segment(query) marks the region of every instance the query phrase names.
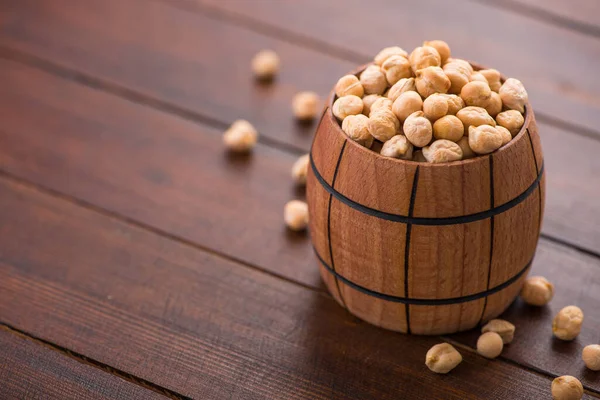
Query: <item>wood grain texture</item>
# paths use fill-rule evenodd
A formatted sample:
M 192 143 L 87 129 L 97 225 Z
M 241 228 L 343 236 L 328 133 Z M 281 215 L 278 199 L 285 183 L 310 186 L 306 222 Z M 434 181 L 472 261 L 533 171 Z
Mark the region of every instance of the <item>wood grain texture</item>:
M 462 350 L 464 361 L 451 375 L 441 376 L 428 372 L 423 361 L 426 350 L 440 339 L 393 334 L 354 320 L 328 296 L 281 280 L 169 240 L 119 221 L 2 179 L 0 183 L 0 207 L 2 254 L 0 266 L 0 314 L 3 320 L 19 329 L 190 397 L 206 399 L 310 398 L 319 399 L 380 399 L 415 398 L 426 392 L 431 399 L 518 399 L 541 398 L 549 392 L 550 379 L 502 362 L 489 362 L 471 352 Z
M 510 6 L 527 6 L 533 12 L 543 13 L 549 22 L 554 22 L 566 28 L 574 29 L 578 28 L 574 24 L 580 25 L 579 30 L 590 33 L 590 28 L 594 27 L 599 30 L 592 30 L 596 32 L 600 31 L 600 4 L 594 0 L 509 0 Z
M 163 396 L 91 366 L 81 363 L 70 357 L 18 335 L 4 328 L 0 328 L 0 398 L 17 400 L 22 399 L 59 399 L 63 400 L 76 399 L 111 399 L 115 400 L 130 399 L 150 400 L 155 399 L 168 399 Z

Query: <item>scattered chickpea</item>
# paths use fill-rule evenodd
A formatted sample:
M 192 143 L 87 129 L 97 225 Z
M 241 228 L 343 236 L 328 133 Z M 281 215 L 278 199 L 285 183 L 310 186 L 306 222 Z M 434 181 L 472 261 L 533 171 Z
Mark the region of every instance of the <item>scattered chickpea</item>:
M 551 390 L 552 396 L 554 400 L 580 400 L 583 396 L 584 390 L 582 385 L 580 381 L 576 378 L 572 376 L 566 375 L 555 378 L 552 382 L 551 386 Z
M 498 357 L 501 353 L 503 349 L 503 339 L 498 333 L 491 331 L 484 333 L 479 337 L 476 347 L 478 353 L 484 357 L 492 359 Z
M 524 117 L 519 111 L 515 110 L 507 110 L 496 115 L 496 120 L 499 125 L 504 127 L 509 130 L 512 136 L 513 137 L 517 135 L 524 123 Z
M 298 93 L 294 97 L 292 103 L 292 107 L 295 117 L 300 120 L 309 120 L 314 119 L 317 115 L 319 111 L 319 107 L 320 99 L 317 93 L 310 91 L 306 91 Z
M 441 343 L 430 348 L 427 353 L 425 363 L 428 368 L 433 372 L 443 374 L 448 373 L 462 362 L 462 356 L 453 346 L 447 343 Z
M 490 116 L 494 118 L 495 117 L 502 111 L 502 102 L 498 93 L 491 91 L 491 96 L 488 102 L 484 107 Z
M 464 101 L 467 106 L 485 107 L 489 102 L 491 97 L 491 91 L 487 83 L 488 82 L 472 81 L 465 85 L 461 90 L 460 96 Z
M 485 109 L 480 107 L 468 106 L 458 111 L 456 115 L 461 121 L 463 123 L 465 130 L 465 135 L 469 135 L 469 127 L 472 126 L 476 127 L 482 125 L 487 125 L 496 126 L 495 120 L 489 115 Z
M 416 91 L 415 79 L 413 77 L 405 78 L 401 79 L 390 88 L 386 96 L 394 102 L 399 96 L 405 92 L 410 91 Z
M 413 161 L 420 162 L 427 162 L 427 160 L 424 156 L 421 149 L 413 152 Z
M 374 58 L 375 64 L 380 66 L 390 57 L 394 55 L 403 56 L 401 57 L 408 58 L 408 53 L 401 48 L 396 46 L 391 47 L 387 47 L 381 50 Z
M 499 94 L 505 107 L 511 109 L 516 110 L 522 113 L 524 112 L 524 107 L 528 100 L 528 95 L 522 83 L 518 80 L 514 78 L 509 78 L 502 85 L 499 90 Z
M 412 77 L 412 72 L 411 67 L 409 61 L 405 57 L 397 55 L 389 56 L 380 68 L 384 71 L 387 81 L 391 86 L 401 79 L 408 78 Z
M 399 129 L 399 122 L 394 114 L 386 109 L 381 109 L 376 112 L 371 111 L 369 118 L 368 127 L 369 131 L 374 138 L 382 142 L 386 142 L 396 135 L 396 134 Z
M 416 79 L 415 81 L 417 92 L 425 98 L 435 93 L 446 93 L 452 84 L 449 79 L 441 68 L 437 66 L 432 66 L 421 69 L 416 72 Z
M 545 305 L 553 298 L 554 292 L 554 286 L 545 278 L 541 276 L 533 276 L 526 279 L 520 293 L 521 298 L 528 304 L 535 306 L 541 306 Z
M 393 101 L 386 97 L 379 97 L 371 106 L 370 108 L 371 112 L 377 112 L 378 110 L 385 109 L 392 111 L 392 107 Z
M 291 172 L 292 177 L 298 185 L 302 185 L 306 184 L 307 173 L 308 169 L 309 161 L 309 156 L 310 155 L 306 154 L 299 157 L 293 165 Z
M 456 143 L 449 140 L 441 139 L 439 140 L 435 140 L 431 145 L 423 147 L 422 150 L 423 155 L 428 162 L 433 163 L 441 163 L 462 160 L 462 150 Z
M 413 145 L 407 140 L 405 136 L 401 135 L 396 135 L 389 140 L 384 143 L 382 148 L 380 154 L 384 156 L 389 157 L 408 160 L 411 160 L 413 156 Z
M 448 114 L 451 115 L 456 115 L 459 110 L 465 107 L 465 104 L 461 97 L 457 95 L 453 94 L 443 94 L 442 96 L 446 98 L 448 103 Z
M 353 140 L 365 147 L 370 148 L 373 142 L 373 137 L 369 131 L 369 118 L 361 114 L 356 115 L 350 115 L 345 118 L 342 123 L 342 130 Z
M 449 140 L 454 142 L 458 142 L 463 136 L 464 132 L 464 128 L 462 123 L 459 118 L 453 115 L 447 115 L 434 122 L 433 127 L 433 137 L 436 139 L 444 139 Z
M 505 320 L 499 319 L 491 319 L 487 324 L 483 326 L 481 332 L 484 333 L 489 332 L 493 332 L 497 333 L 501 337 L 504 344 L 508 344 L 511 343 L 514 337 L 515 327 L 513 324 Z
M 394 101 L 392 106 L 392 110 L 400 122 L 404 122 L 408 117 L 408 116 L 417 111 L 421 111 L 423 106 L 423 102 L 420 96 L 417 92 L 412 91 L 408 91 L 403 93 Z
M 552 330 L 555 337 L 562 340 L 568 341 L 573 340 L 579 335 L 583 321 L 584 316 L 582 310 L 576 306 L 567 306 L 560 310 L 553 320 Z
M 267 80 L 271 79 L 278 73 L 280 65 L 280 61 L 279 57 L 275 51 L 269 50 L 262 50 L 253 57 L 251 64 L 253 72 L 257 79 L 262 80 Z
M 440 118 L 444 116 L 448 113 L 448 100 L 442 95 L 436 93 L 426 98 L 423 103 L 423 111 L 425 116 L 433 122 Z
M 485 70 L 480 70 L 479 73 L 485 77 L 491 90 L 497 93 L 499 90 L 501 86 L 501 77 L 500 72 L 494 69 L 483 69 Z
M 422 46 L 427 46 L 435 48 L 438 52 L 441 58 L 441 63 L 443 64 L 447 61 L 451 54 L 449 45 L 444 41 L 440 40 L 435 40 L 431 41 L 425 41 Z
M 403 128 L 405 136 L 414 146 L 421 147 L 428 145 L 431 141 L 432 137 L 432 126 L 429 120 L 424 117 L 424 113 L 422 111 L 418 111 L 411 114 L 404 122 Z
M 335 92 L 338 97 L 342 97 L 348 95 L 354 95 L 359 97 L 363 97 L 364 93 L 364 89 L 358 78 L 354 75 L 349 74 L 344 76 L 337 81 L 335 88 Z
M 488 125 L 481 125 L 477 127 L 471 126 L 469 128 L 469 145 L 474 152 L 478 154 L 487 154 L 496 150 L 502 146 L 503 139 L 501 134 L 495 127 Z
M 297 200 L 293 200 L 288 202 L 285 206 L 284 211 L 284 219 L 286 224 L 288 228 L 294 231 L 300 231 L 305 229 L 308 225 L 309 220 L 308 207 L 307 203 Z
M 360 82 L 364 89 L 365 94 L 383 94 L 387 87 L 387 81 L 384 73 L 379 66 L 374 65 L 370 65 L 361 73 L 360 78 Z
M 247 152 L 253 149 L 258 139 L 258 133 L 254 127 L 246 120 L 237 120 L 224 132 L 223 139 L 225 146 L 230 150 L 236 152 Z
M 376 94 L 371 94 L 373 95 L 368 95 L 363 97 L 362 99 L 363 103 L 363 109 L 362 113 L 368 117 L 372 106 L 381 96 Z
M 411 65 L 412 71 L 416 74 L 418 70 L 429 67 L 434 66 L 441 67 L 441 57 L 438 51 L 434 47 L 426 46 L 415 48 L 411 53 L 409 57 L 409 61 Z
M 338 98 L 334 103 L 332 107 L 332 112 L 339 120 L 343 120 L 345 118 L 349 115 L 356 115 L 361 113 L 363 109 L 363 102 L 361 98 L 357 96 L 353 95 L 349 95 L 342 97 Z
M 456 94 L 458 95 L 466 84 L 469 83 L 470 73 L 465 70 L 460 64 L 456 63 L 448 63 L 444 65 L 443 70 L 446 75 L 449 79 L 451 83 L 448 93 Z
M 585 346 L 582 352 L 582 358 L 587 368 L 594 371 L 600 371 L 600 345 L 596 344 Z
M 457 143 L 461 149 L 463 154 L 463 160 L 475 157 L 476 155 L 470 147 L 469 145 L 469 141 L 468 136 L 463 136 Z

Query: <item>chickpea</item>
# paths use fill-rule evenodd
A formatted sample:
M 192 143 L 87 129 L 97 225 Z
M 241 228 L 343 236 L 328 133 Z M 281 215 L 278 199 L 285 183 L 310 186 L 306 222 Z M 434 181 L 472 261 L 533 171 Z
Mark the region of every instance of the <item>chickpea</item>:
M 497 93 L 499 90 L 501 86 L 501 77 L 500 72 L 494 69 L 483 69 L 485 70 L 480 70 L 479 73 L 485 77 L 491 90 Z
M 386 96 L 394 102 L 399 96 L 405 92 L 410 91 L 416 91 L 415 80 L 413 77 L 408 78 L 401 79 L 390 88 Z
M 469 135 L 469 127 L 472 126 L 476 127 L 482 125 L 487 125 L 496 126 L 495 120 L 489 115 L 485 109 L 480 107 L 468 106 L 458 111 L 456 115 L 461 121 L 463 123 L 465 130 L 465 135 Z
M 451 141 L 443 139 L 435 140 L 430 146 L 426 146 L 422 148 L 423 155 L 428 162 L 433 163 L 441 163 L 446 162 L 457 161 L 462 159 L 462 151 L 460 147 L 455 143 Z
M 511 343 L 514 337 L 515 327 L 513 324 L 505 320 L 499 319 L 492 319 L 484 326 L 482 328 L 481 332 L 484 333 L 489 332 L 493 332 L 497 333 L 501 337 L 504 344 L 508 344 Z
M 380 66 L 390 57 L 396 55 L 406 58 L 408 57 L 408 53 L 400 47 L 394 46 L 392 47 L 387 47 L 383 49 L 375 56 L 374 61 L 376 65 Z
M 224 132 L 223 139 L 225 146 L 230 150 L 234 152 L 247 152 L 253 149 L 258 139 L 258 133 L 254 127 L 246 120 L 237 120 Z
M 500 97 L 498 93 L 492 91 L 491 96 L 488 102 L 484 107 L 490 116 L 495 117 L 502 111 L 502 102 Z
M 498 357 L 501 353 L 503 349 L 503 339 L 498 333 L 491 331 L 484 333 L 479 337 L 476 347 L 478 353 L 484 357 L 492 359 Z
M 526 279 L 520 293 L 521 298 L 529 305 L 538 306 L 546 305 L 553 297 L 554 291 L 554 286 L 545 278 L 541 276 L 533 276 Z
M 422 147 L 427 145 L 431 142 L 432 136 L 432 126 L 429 120 L 424 117 L 424 113 L 422 111 L 418 111 L 411 114 L 404 122 L 403 129 L 406 137 L 412 144 L 418 147 Z
M 479 72 L 477 70 L 470 75 L 469 80 L 470 82 L 477 81 L 483 82 L 489 86 L 489 85 L 486 78 Z
M 381 68 L 375 65 L 370 65 L 361 73 L 360 78 L 360 82 L 364 89 L 365 94 L 383 94 L 387 87 L 387 81 L 384 73 Z
M 513 78 L 509 78 L 502 85 L 499 90 L 499 94 L 502 100 L 503 104 L 506 108 L 516 110 L 522 113 L 524 112 L 524 107 L 528 100 L 528 95 L 522 83 L 518 80 Z
M 423 103 L 423 111 L 425 116 L 433 122 L 434 121 L 444 116 L 448 113 L 448 101 L 443 95 L 439 94 L 433 94 L 426 98 Z
M 559 339 L 567 341 L 574 340 L 580 333 L 584 317 L 582 310 L 576 306 L 567 306 L 560 310 L 553 320 L 552 328 L 554 336 Z
M 435 66 L 440 67 L 441 65 L 441 57 L 438 51 L 434 47 L 426 46 L 418 47 L 413 50 L 409 57 L 409 61 L 412 69 L 416 75 L 417 71 L 427 67 Z
M 404 122 L 408 117 L 408 116 L 417 111 L 421 111 L 423 106 L 423 102 L 421 98 L 417 92 L 412 91 L 408 91 L 403 93 L 394 101 L 392 106 L 392 110 L 400 122 Z
M 600 345 L 596 344 L 585 346 L 582 352 L 582 358 L 587 368 L 594 371 L 600 371 Z
M 416 72 L 416 78 L 415 82 L 418 93 L 425 98 L 435 93 L 446 93 L 451 86 L 451 82 L 444 72 L 440 67 L 432 66 L 421 69 Z
M 350 115 L 345 118 L 342 123 L 342 130 L 353 140 L 365 147 L 370 148 L 373 142 L 373 137 L 369 131 L 369 118 L 361 114 L 356 115 Z
M 458 351 L 451 345 L 447 343 L 441 343 L 430 348 L 427 353 L 425 363 L 432 372 L 443 374 L 448 373 L 462 362 L 462 357 Z
M 397 158 L 400 159 L 411 160 L 413 155 L 413 145 L 407 140 L 405 136 L 401 135 L 396 135 L 389 140 L 384 143 L 382 148 L 380 154 L 387 157 Z
M 443 64 L 447 61 L 451 54 L 449 46 L 447 43 L 441 40 L 435 40 L 431 41 L 425 41 L 422 46 L 429 46 L 435 48 L 438 52 L 441 58 L 441 63 Z
M 412 77 L 412 72 L 411 67 L 409 61 L 405 57 L 394 55 L 387 58 L 385 62 L 382 64 L 381 68 L 384 72 L 388 83 L 392 85 L 396 83 L 401 79 L 408 78 Z
M 390 111 L 391 113 L 392 109 L 392 107 L 393 101 L 386 97 L 379 97 L 371 106 L 370 110 L 372 111 L 370 112 L 376 112 L 381 109 L 386 109 Z
M 476 155 L 470 147 L 469 144 L 469 140 L 468 136 L 463 136 L 457 143 L 461 149 L 463 154 L 463 160 L 475 157 Z
M 363 97 L 362 99 L 363 103 L 363 109 L 362 113 L 368 117 L 372 106 L 381 96 L 376 94 L 371 94 L 373 95 L 368 95 Z
M 399 128 L 399 122 L 394 114 L 386 109 L 381 109 L 376 112 L 372 112 L 370 113 L 368 125 L 369 131 L 374 138 L 382 142 L 385 142 L 391 139 L 395 135 Z
M 297 200 L 292 200 L 287 203 L 284 208 L 284 219 L 286 224 L 288 228 L 294 231 L 300 231 L 305 229 L 308 225 L 309 219 L 308 208 L 307 203 Z
M 512 140 L 512 136 L 508 130 L 508 129 L 505 128 L 501 126 L 496 126 L 497 131 L 498 130 L 502 137 L 502 146 L 503 146 L 508 143 Z
M 466 74 L 458 69 L 451 67 L 451 64 L 446 64 L 443 69 L 444 72 L 450 81 L 451 84 L 449 90 L 448 88 L 448 93 L 456 94 L 460 94 L 462 89 L 469 81 L 469 75 Z
M 456 115 L 457 112 L 461 109 L 465 107 L 465 104 L 463 100 L 458 96 L 454 94 L 441 94 L 441 96 L 445 97 L 447 101 L 448 105 L 448 114 L 451 115 Z
M 464 132 L 464 127 L 462 123 L 459 118 L 453 115 L 447 115 L 434 122 L 433 127 L 433 135 L 435 139 L 444 139 L 449 140 L 454 142 L 458 142 L 463 136 Z
M 292 103 L 292 107 L 295 117 L 300 120 L 309 120 L 314 119 L 317 115 L 319 111 L 319 107 L 320 99 L 317 93 L 310 91 L 306 91 L 298 93 L 294 97 Z
M 424 156 L 421 149 L 413 152 L 413 161 L 420 162 L 427 162 L 427 160 Z
M 466 84 L 461 90 L 460 96 L 464 101 L 467 106 L 485 107 L 488 104 L 491 97 L 491 91 L 486 81 L 485 83 L 480 81 L 473 81 Z
M 335 86 L 335 92 L 338 97 L 342 97 L 348 95 L 354 95 L 362 98 L 364 94 L 364 89 L 358 78 L 354 75 L 348 74 L 339 79 Z
M 280 61 L 279 57 L 275 51 L 269 50 L 262 50 L 253 57 L 251 64 L 253 72 L 256 78 L 260 80 L 270 80 L 278 73 L 280 65 Z
M 503 140 L 502 135 L 495 127 L 488 125 L 481 125 L 477 127 L 471 126 L 469 128 L 469 145 L 474 152 L 478 154 L 487 154 L 496 150 L 502 146 L 502 142 Z
M 363 109 L 363 103 L 362 99 L 354 95 L 349 95 L 342 97 L 338 98 L 334 103 L 332 107 L 332 112 L 339 120 L 343 120 L 345 118 L 349 115 L 353 115 L 360 114 Z
M 306 154 L 299 157 L 293 165 L 291 172 L 292 177 L 298 185 L 302 185 L 306 184 L 307 173 L 308 169 L 309 161 L 309 154 Z
M 524 123 L 524 117 L 519 111 L 515 110 L 508 110 L 497 114 L 496 119 L 498 125 L 502 126 L 509 130 L 512 136 L 516 136 L 519 132 Z
M 554 400 L 578 400 L 582 399 L 584 392 L 583 386 L 580 381 L 576 378 L 572 376 L 564 375 L 566 376 L 561 376 L 554 379 L 551 385 L 551 390 L 552 396 Z
M 465 73 L 468 78 L 474 72 L 473 68 L 469 62 L 465 60 L 461 59 L 453 58 L 449 58 L 444 66 L 450 64 L 454 68 L 456 68 L 460 70 Z

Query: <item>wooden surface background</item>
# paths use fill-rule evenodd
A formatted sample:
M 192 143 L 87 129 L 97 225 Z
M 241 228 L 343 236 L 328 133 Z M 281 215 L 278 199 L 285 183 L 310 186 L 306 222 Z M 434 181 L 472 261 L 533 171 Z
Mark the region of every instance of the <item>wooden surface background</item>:
M 0 399 L 138 398 L 205 399 L 549 399 L 552 377 L 569 373 L 583 380 L 587 398 L 600 398 L 600 374 L 585 369 L 579 355 L 583 346 L 600 341 L 600 159 L 600 78 L 600 6 L 595 0 L 457 0 L 453 1 L 265 0 L 0 0 Z M 396 44 L 409 49 L 427 39 L 446 39 L 457 56 L 476 60 L 522 80 L 530 93 L 544 149 L 547 174 L 546 215 L 532 273 L 545 275 L 556 284 L 556 295 L 550 306 L 535 310 L 517 300 L 504 316 L 517 326 L 516 338 L 496 361 L 485 360 L 473 352 L 477 331 L 443 338 L 406 336 L 375 328 L 347 314 L 325 290 L 307 235 L 287 232 L 282 223 L 282 207 L 288 199 L 304 197 L 292 184 L 289 171 L 297 156 L 308 151 L 315 126 L 298 126 L 291 117 L 290 100 L 298 90 L 315 90 L 325 97 L 338 77 L 370 59 L 380 47 Z M 261 133 L 260 143 L 250 157 L 228 157 L 223 150 L 220 133 L 238 117 L 252 121 Z M 423 364 L 427 348 L 444 339 L 458 346 L 465 362 L 447 376 L 432 375 Z M 568 343 L 552 339 L 550 322 L 555 312 L 569 304 L 579 305 L 586 314 L 580 338 Z M 260 86 L 251 79 L 248 60 L 261 48 L 274 48 L 282 58 L 282 71 L 273 85 Z

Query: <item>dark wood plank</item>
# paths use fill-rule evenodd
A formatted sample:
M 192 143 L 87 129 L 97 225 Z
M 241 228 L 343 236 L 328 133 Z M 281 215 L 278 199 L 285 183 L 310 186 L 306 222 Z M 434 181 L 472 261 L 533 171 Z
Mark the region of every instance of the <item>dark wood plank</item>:
M 154 392 L 126 381 L 97 368 L 84 364 L 56 351 L 25 338 L 0 327 L 0 399 L 59 399 L 63 400 L 74 399 L 139 399 L 146 400 L 167 398 Z
M 600 58 L 600 43 L 598 39 L 523 16 L 518 13 L 482 3 L 465 0 L 446 2 L 431 0 L 400 2 L 393 0 L 379 0 L 366 2 L 361 0 L 343 0 L 333 1 L 307 0 L 299 4 L 293 0 L 269 1 L 220 0 L 184 0 L 191 4 L 200 4 L 226 11 L 234 19 L 243 24 L 258 25 L 263 22 L 280 30 L 290 31 L 294 35 L 324 42 L 346 50 L 372 56 L 384 46 L 395 44 L 409 50 L 431 39 L 444 39 L 450 44 L 453 54 L 497 69 L 524 82 L 536 111 L 592 129 L 599 133 L 600 113 L 600 82 L 597 78 L 596 64 Z M 314 23 L 317 18 L 322 18 L 323 23 Z M 177 3 L 182 0 L 168 0 Z
M 528 11 L 547 14 L 547 20 L 562 20 L 567 19 L 575 23 L 585 25 L 578 28 L 589 31 L 593 27 L 598 28 L 593 31 L 600 31 L 600 4 L 595 0 L 508 0 L 508 6 L 518 11 L 518 5 L 526 6 Z
M 2 255 L 0 266 L 0 317 L 16 328 L 187 396 L 206 399 L 252 399 L 256 398 L 317 399 L 383 399 L 418 398 L 425 392 L 428 399 L 528 399 L 545 397 L 549 393 L 550 379 L 502 362 L 486 360 L 463 349 L 464 362 L 448 376 L 435 375 L 425 368 L 424 359 L 427 349 L 440 340 L 432 337 L 404 336 L 376 328 L 352 318 L 329 296 L 276 278 L 205 253 L 16 183 L 0 179 L 0 208 Z M 305 260 L 306 265 L 316 270 L 313 260 Z

